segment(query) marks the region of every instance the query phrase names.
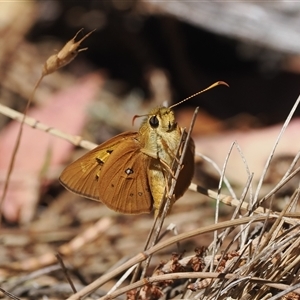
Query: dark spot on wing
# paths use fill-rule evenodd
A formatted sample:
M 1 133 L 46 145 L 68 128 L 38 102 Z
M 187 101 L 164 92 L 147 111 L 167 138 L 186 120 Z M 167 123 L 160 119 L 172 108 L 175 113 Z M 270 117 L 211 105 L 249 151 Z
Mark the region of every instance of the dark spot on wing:
M 104 163 L 100 158 L 96 157 L 95 159 L 98 164 L 102 166 Z

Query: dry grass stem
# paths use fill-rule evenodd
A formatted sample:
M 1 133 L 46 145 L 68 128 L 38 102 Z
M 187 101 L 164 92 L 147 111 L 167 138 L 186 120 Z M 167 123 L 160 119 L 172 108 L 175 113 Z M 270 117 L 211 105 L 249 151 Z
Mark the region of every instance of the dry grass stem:
M 15 296 L 11 293 L 9 293 L 9 292 L 5 290 L 0 287 L 0 291 L 11 299 L 20 300 L 21 300 L 21 299 Z
M 61 131 L 57 129 L 42 123 L 35 119 L 30 117 L 26 116 L 24 120 L 24 123 L 32 128 L 40 130 L 70 142 L 71 143 L 76 146 L 79 146 L 85 149 L 90 150 L 91 150 L 97 146 L 95 143 L 90 142 L 86 140 L 83 140 L 81 136 L 75 136 Z M 4 105 L 0 104 L 0 113 L 10 118 L 18 121 L 21 122 L 23 118 L 24 114 L 18 112 Z
M 261 176 L 257 187 L 256 192 L 254 196 L 254 201 L 256 202 L 258 198 L 259 193 L 265 177 L 271 161 L 273 157 L 276 150 L 277 146 L 280 141 L 280 140 L 293 116 L 299 104 L 300 100 L 300 96 L 298 96 L 298 97 L 290 112 L 285 121 L 277 138 L 268 158 L 264 169 Z M 265 199 L 263 197 L 258 203 L 257 201 L 257 205 L 261 205 L 262 203 Z
M 74 284 L 73 283 L 69 275 L 68 270 L 65 265 L 61 256 L 58 252 L 56 255 L 55 255 L 64 273 L 67 280 L 70 285 L 70 286 L 72 289 L 73 293 L 76 293 L 77 291 Z
M 80 297 L 84 297 L 91 293 L 97 289 L 112 278 L 125 271 L 129 268 L 136 264 L 145 260 L 151 255 L 169 246 L 190 238 L 196 236 L 206 233 L 227 228 L 228 227 L 233 227 L 238 226 L 242 224 L 246 224 L 250 222 L 260 222 L 265 220 L 266 215 L 259 215 L 254 217 L 248 217 L 227 221 L 216 224 L 209 225 L 202 228 L 198 228 L 194 230 L 174 236 L 164 241 L 157 244 L 145 251 L 136 255 L 121 266 L 99 278 L 89 285 L 80 291 L 73 295 L 68 298 L 68 300 L 82 299 Z M 275 215 L 270 215 L 269 220 L 277 219 L 277 216 Z M 291 214 L 292 217 L 300 217 L 300 214 Z
M 83 28 L 82 27 L 75 35 L 71 40 L 67 42 L 64 46 L 58 53 L 53 55 L 48 58 L 43 67 L 42 73 L 42 77 L 46 75 L 50 74 L 65 66 L 75 59 L 79 52 L 85 51 L 89 48 L 83 48 L 79 49 L 80 46 L 83 41 L 93 33 L 96 29 L 88 33 L 82 38 L 78 41 L 77 42 L 75 41 L 79 33 L 83 32 Z
M 21 121 L 15 144 L 10 161 L 1 198 L 0 201 L 0 212 L 6 195 L 10 180 L 11 175 L 13 170 L 15 160 L 20 144 L 23 130 L 23 126 L 30 106 L 34 98 L 35 93 L 39 85 L 45 76 L 56 71 L 57 69 L 62 67 L 66 65 L 72 61 L 76 57 L 78 53 L 87 49 L 88 48 L 78 49 L 78 48 L 83 40 L 89 36 L 93 31 L 89 33 L 85 36 L 79 41 L 75 43 L 75 39 L 80 31 L 82 31 L 82 28 L 75 36 L 72 40 L 69 41 L 57 55 L 52 55 L 46 62 L 43 68 L 42 73 L 40 77 L 35 85 L 31 94 L 27 102 Z M 0 214 L 0 227 L 2 219 L 1 218 L 2 214 Z

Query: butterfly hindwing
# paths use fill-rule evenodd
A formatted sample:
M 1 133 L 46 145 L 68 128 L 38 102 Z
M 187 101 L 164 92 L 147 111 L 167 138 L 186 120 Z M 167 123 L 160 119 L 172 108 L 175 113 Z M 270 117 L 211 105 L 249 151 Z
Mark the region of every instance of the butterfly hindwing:
M 129 214 L 149 213 L 152 209 L 153 201 L 149 186 L 147 175 L 146 176 L 150 161 L 149 157 L 140 151 L 140 146 L 139 141 L 133 137 L 128 139 L 127 139 L 122 143 L 122 147 L 116 147 L 111 156 L 103 166 L 103 168 L 99 177 L 99 196 L 101 201 L 110 208 L 116 211 Z
M 180 172 L 179 175 L 178 180 L 177 180 L 174 193 L 175 193 L 175 198 L 178 199 L 183 195 L 188 188 L 191 182 L 194 175 L 194 164 L 195 146 L 194 142 L 192 138 L 190 138 L 188 144 L 188 146 L 186 150 L 185 156 L 183 160 L 183 167 Z

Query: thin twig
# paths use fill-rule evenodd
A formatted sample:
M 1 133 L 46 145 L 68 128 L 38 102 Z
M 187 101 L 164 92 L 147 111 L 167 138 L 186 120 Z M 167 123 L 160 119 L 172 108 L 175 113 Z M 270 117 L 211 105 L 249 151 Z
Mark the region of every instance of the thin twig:
M 15 296 L 11 293 L 9 293 L 9 292 L 5 290 L 0 287 L 0 291 L 10 298 L 16 300 L 21 300 L 21 299 Z
M 42 123 L 35 119 L 27 116 L 25 116 L 24 123 L 33 128 L 36 129 L 46 132 L 52 135 L 60 138 L 70 142 L 71 143 L 76 146 L 79 146 L 85 149 L 90 150 L 94 149 L 94 148 L 99 145 L 93 143 L 86 140 L 83 140 L 81 136 L 71 135 L 50 126 Z M 18 112 L 4 105 L 0 104 L 0 113 L 9 117 L 12 119 L 16 120 L 21 122 L 24 116 L 24 114 Z
M 203 153 L 196 152 L 196 156 L 198 156 L 202 158 L 206 161 L 209 162 L 212 166 L 218 173 L 221 177 L 222 171 L 216 163 L 215 161 L 214 161 L 210 158 L 202 154 Z M 225 184 L 225 185 L 229 192 L 232 198 L 237 198 L 235 193 L 229 181 L 225 175 L 223 179 Z M 192 190 L 194 190 L 191 187 L 189 188 Z
M 0 201 L 0 212 L 2 211 L 2 206 L 4 202 L 4 200 L 6 196 L 9 185 L 10 179 L 13 169 L 17 153 L 20 145 L 25 119 L 37 88 L 42 80 L 44 76 L 42 74 L 41 76 L 37 82 L 27 102 L 21 121 L 18 133 L 16 138 L 16 142 L 13 149 L 11 158 L 9 164 L 4 186 L 2 194 Z M 2 219 L 2 213 L 0 213 L 0 227 L 1 227 Z
M 73 293 L 76 293 L 77 291 L 69 275 L 67 268 L 66 268 L 62 258 L 60 254 L 58 253 L 55 255 L 65 275 L 65 276 L 73 291 Z
M 225 159 L 222 170 L 219 182 L 217 193 L 216 205 L 215 214 L 215 223 L 218 223 L 219 215 L 220 201 L 220 197 L 222 186 L 223 180 L 225 176 L 226 167 L 234 145 L 234 143 L 232 143 Z M 216 232 L 214 232 L 213 246 L 212 253 L 212 258 L 210 266 L 210 271 L 214 270 L 213 269 L 213 262 L 217 251 L 218 233 Z
M 266 199 L 264 198 L 257 202 L 259 193 L 261 188 L 268 169 L 271 161 L 273 157 L 280 140 L 286 129 L 293 115 L 299 104 L 300 100 L 300 95 L 297 99 L 290 112 L 282 127 L 280 132 L 276 140 L 274 145 L 268 158 L 263 171 L 258 184 L 254 197 L 254 202 L 256 206 L 258 206 Z

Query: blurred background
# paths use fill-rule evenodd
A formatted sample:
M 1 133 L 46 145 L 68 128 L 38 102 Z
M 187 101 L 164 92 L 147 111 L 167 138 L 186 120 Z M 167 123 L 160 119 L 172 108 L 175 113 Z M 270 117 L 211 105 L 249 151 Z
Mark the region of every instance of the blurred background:
M 146 99 L 150 97 L 149 77 L 152 70 L 162 69 L 168 79 L 173 104 L 178 101 L 200 90 L 217 80 L 224 80 L 230 85 L 230 89 L 218 88 L 198 98 L 195 98 L 185 104 L 191 106 L 200 105 L 206 112 L 223 120 L 242 114 L 242 120 L 252 126 L 270 125 L 283 120 L 286 116 L 299 93 L 299 71 L 300 67 L 299 56 L 300 49 L 299 22 L 300 6 L 298 2 L 274 1 L 203 1 L 199 2 L 169 1 L 58 1 L 46 0 L 32 3 L 33 9 L 26 34 L 26 40 L 36 45 L 57 41 L 64 43 L 81 27 L 87 32 L 96 28 L 96 32 L 84 43 L 90 49 L 81 55 L 73 64 L 79 64 L 84 58 L 89 63 L 80 69 L 73 65 L 68 66 L 71 73 L 78 75 L 91 69 L 105 70 L 107 77 L 122 82 L 117 93 L 127 93 L 133 90 L 139 91 Z M 26 18 L 23 13 L 18 19 Z

